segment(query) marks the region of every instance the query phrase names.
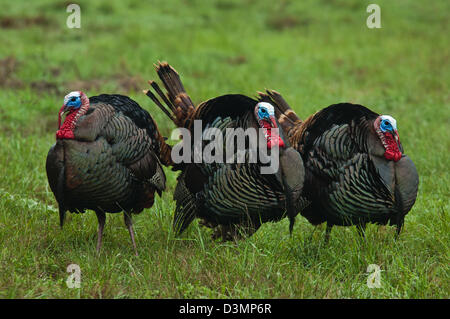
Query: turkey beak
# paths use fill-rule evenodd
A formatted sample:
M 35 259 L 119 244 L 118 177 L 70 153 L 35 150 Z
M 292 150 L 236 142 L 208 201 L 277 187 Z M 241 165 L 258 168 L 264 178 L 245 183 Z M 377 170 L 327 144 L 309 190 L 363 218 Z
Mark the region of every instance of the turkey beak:
M 72 107 L 65 105 L 63 105 L 62 111 L 62 115 L 63 114 L 67 113 L 70 109 Z
M 401 144 L 400 142 L 399 135 L 397 130 L 395 130 L 393 135 L 394 135 L 395 140 L 398 148 L 401 153 L 403 153 L 403 149 Z
M 69 111 L 70 107 L 64 104 L 61 108 L 58 115 L 58 129 L 60 129 L 62 120 L 62 116 Z
M 64 113 L 65 105 L 63 105 L 60 110 L 58 114 L 58 130 L 59 130 L 61 126 L 61 122 L 62 114 Z
M 269 118 L 270 122 L 272 126 L 272 128 L 276 128 L 278 127 L 274 116 L 272 115 L 270 115 Z

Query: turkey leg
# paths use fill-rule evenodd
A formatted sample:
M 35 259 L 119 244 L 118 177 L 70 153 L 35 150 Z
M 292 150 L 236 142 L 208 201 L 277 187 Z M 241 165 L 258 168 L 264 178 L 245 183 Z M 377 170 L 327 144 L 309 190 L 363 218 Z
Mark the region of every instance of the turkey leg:
M 124 221 L 126 226 L 127 226 L 130 236 L 134 250 L 136 256 L 138 256 L 138 254 L 135 242 L 134 233 L 133 229 L 131 216 L 127 213 L 125 211 L 124 216 Z
M 102 236 L 106 218 L 106 216 L 104 212 L 97 212 L 96 210 L 96 213 L 98 221 L 98 229 L 97 248 L 97 253 L 100 253 L 100 251 L 102 243 Z

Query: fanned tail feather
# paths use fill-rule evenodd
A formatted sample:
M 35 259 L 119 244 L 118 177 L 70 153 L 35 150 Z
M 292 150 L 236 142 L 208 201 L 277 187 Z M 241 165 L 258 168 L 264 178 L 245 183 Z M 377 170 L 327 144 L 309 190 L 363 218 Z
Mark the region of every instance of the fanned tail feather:
M 148 90 L 144 92 L 178 127 L 185 127 L 192 115 L 194 111 L 195 107 L 192 101 L 186 92 L 177 71 L 166 62 L 159 62 L 155 66 L 158 75 L 167 91 L 167 97 L 155 81 L 149 81 L 149 83 L 155 91 L 157 95 Z M 160 97 L 166 106 L 160 101 L 157 96 Z

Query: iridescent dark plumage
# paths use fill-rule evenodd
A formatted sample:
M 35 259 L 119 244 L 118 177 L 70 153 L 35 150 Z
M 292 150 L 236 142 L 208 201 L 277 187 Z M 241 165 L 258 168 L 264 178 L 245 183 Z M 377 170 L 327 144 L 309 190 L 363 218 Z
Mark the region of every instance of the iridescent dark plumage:
M 64 135 L 61 131 L 64 126 L 59 129 L 56 143 L 49 151 L 46 164 L 48 181 L 59 205 L 61 228 L 64 224 L 65 211 L 76 212 L 84 212 L 88 209 L 96 212 L 99 222 L 99 233 L 97 251 L 100 247 L 106 212 L 113 213 L 124 212 L 124 218 L 135 248 L 130 213 L 137 214 L 153 205 L 155 191 L 161 195 L 165 187 L 165 176 L 160 163 L 167 164 L 171 159 L 161 155 L 171 154 L 149 113 L 141 108 L 136 102 L 126 96 L 103 94 L 89 98 L 86 108 L 81 116 L 76 117 L 76 109 L 70 111 L 76 120 L 73 125 L 72 133 Z
M 220 236 L 224 239 L 235 237 L 237 228 L 245 231 L 248 236 L 258 229 L 262 223 L 279 220 L 287 215 L 291 222 L 291 231 L 295 216 L 305 203 L 300 195 L 303 184 L 303 163 L 298 153 L 290 147 L 280 147 L 280 166 L 276 174 L 261 174 L 260 168 L 266 164 L 249 162 L 233 164 L 217 163 L 184 163 L 175 165 L 174 170 L 181 170 L 174 195 L 177 205 L 174 220 L 174 229 L 180 234 L 196 217 L 202 219 L 205 225 L 215 228 L 215 236 Z M 155 95 L 148 91 L 147 95 L 171 118 L 178 127 L 188 128 L 193 134 L 195 120 L 202 120 L 202 133 L 208 128 L 216 128 L 225 134 L 226 129 L 235 129 L 260 128 L 254 114 L 258 101 L 239 94 L 229 94 L 208 100 L 195 107 L 185 90 L 176 71 L 166 63 L 160 63 L 157 67 L 158 74 L 168 92 L 166 97 L 156 83 L 152 81 L 150 83 L 161 99 L 165 102 L 169 109 L 165 108 Z
M 260 94 L 261 100 L 269 100 L 279 108 L 278 120 L 293 147 L 301 153 L 305 166 L 306 175 L 303 195 L 311 201 L 311 205 L 301 212 L 314 226 L 327 221 L 327 237 L 333 225 L 347 226 L 357 224 L 362 230 L 368 222 L 384 225 L 388 223 L 397 225 L 397 231 L 400 232 L 405 216 L 413 206 L 417 195 L 418 185 L 418 176 L 415 166 L 409 157 L 403 153 L 403 149 L 398 138 L 399 151 L 399 160 L 388 160 L 387 152 L 380 139 L 375 126 L 380 115 L 363 106 L 349 103 L 334 104 L 317 112 L 302 122 L 278 92 L 268 91 Z

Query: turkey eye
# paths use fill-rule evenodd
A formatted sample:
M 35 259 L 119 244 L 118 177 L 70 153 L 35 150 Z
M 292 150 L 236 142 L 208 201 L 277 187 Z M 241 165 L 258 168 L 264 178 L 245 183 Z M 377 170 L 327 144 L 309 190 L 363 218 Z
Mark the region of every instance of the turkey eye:
M 73 97 L 72 96 L 71 101 L 76 101 L 76 99 L 77 98 Z

